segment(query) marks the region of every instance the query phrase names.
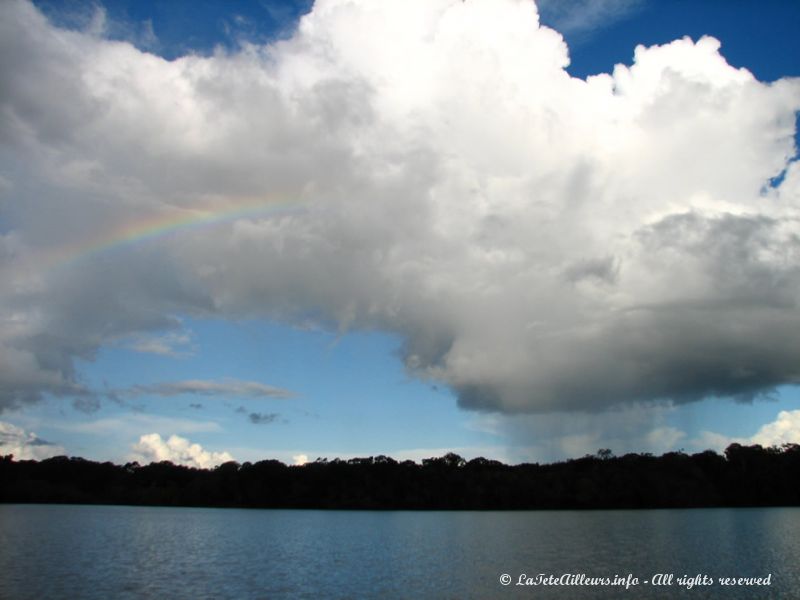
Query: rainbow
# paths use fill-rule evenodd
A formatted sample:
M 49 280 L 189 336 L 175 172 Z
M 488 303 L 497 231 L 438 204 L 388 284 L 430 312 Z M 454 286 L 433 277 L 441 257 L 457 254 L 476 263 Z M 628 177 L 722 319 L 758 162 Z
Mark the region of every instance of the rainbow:
M 38 269 L 50 271 L 63 269 L 92 257 L 114 250 L 143 243 L 177 232 L 211 226 L 247 218 L 263 218 L 294 214 L 304 211 L 304 201 L 290 200 L 261 197 L 235 201 L 213 202 L 201 208 L 173 208 L 167 211 L 155 212 L 104 230 L 98 230 L 96 235 L 83 237 L 72 243 L 49 248 L 33 256 L 33 262 Z

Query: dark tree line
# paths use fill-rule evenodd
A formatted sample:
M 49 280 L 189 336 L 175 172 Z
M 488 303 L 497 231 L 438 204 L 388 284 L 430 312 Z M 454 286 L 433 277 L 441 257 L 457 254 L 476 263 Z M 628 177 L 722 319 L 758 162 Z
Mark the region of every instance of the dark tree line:
M 185 467 L 168 462 L 118 465 L 62 456 L 39 461 L 14 461 L 12 456 L 0 457 L 0 503 L 81 503 L 233 507 L 361 509 L 567 509 L 745 506 L 800 506 L 800 445 L 791 444 L 778 448 L 732 444 L 722 456 L 710 450 L 692 455 L 674 451 L 658 457 L 647 454 L 629 454 L 616 458 L 607 449 L 582 458 L 551 464 L 524 464 L 511 466 L 482 458 L 466 461 L 455 453 L 423 460 L 421 465 L 410 461 L 398 462 L 386 456 L 327 461 L 322 459 L 300 466 L 288 466 L 274 459 L 244 464 L 229 462 L 209 470 Z

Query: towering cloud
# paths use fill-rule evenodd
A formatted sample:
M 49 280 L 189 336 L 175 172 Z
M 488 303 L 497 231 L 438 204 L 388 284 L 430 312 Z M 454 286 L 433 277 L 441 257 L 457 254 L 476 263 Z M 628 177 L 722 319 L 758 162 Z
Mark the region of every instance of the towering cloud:
M 318 0 L 291 38 L 271 45 L 170 61 L 85 33 L 56 29 L 28 2 L 12 0 L 0 5 L 0 279 L 0 407 L 33 400 L 42 394 L 87 395 L 73 362 L 118 339 L 180 328 L 180 315 L 270 318 L 348 330 L 375 327 L 404 336 L 403 360 L 412 374 L 451 385 L 464 408 L 520 412 L 605 408 L 612 405 L 660 399 L 688 402 L 708 395 L 749 397 L 800 378 L 800 226 L 800 171 L 794 158 L 795 113 L 800 107 L 800 81 L 785 79 L 767 85 L 725 62 L 717 39 L 682 39 L 663 46 L 636 48 L 632 64 L 582 81 L 567 74 L 568 50 L 559 33 L 539 25 L 536 5 L 526 0 Z

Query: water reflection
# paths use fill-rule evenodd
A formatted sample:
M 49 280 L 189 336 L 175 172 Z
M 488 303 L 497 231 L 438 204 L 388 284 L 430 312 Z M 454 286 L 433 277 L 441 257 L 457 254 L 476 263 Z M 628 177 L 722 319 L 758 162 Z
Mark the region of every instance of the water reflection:
M 793 559 L 800 554 L 800 509 L 713 509 L 632 511 L 448 512 L 280 511 L 95 506 L 0 505 L 0 597 L 9 599 L 70 598 L 444 598 L 528 597 L 547 598 L 672 598 L 687 593 L 676 585 L 657 587 L 643 584 L 634 589 L 590 587 L 527 587 L 513 585 L 520 575 L 573 573 L 608 577 L 634 575 L 644 582 L 656 574 L 730 576 L 739 577 L 773 575 L 771 588 L 707 587 L 691 589 L 691 598 L 755 598 L 800 597 L 800 576 Z M 512 586 L 502 586 L 498 578 L 505 572 L 512 577 Z

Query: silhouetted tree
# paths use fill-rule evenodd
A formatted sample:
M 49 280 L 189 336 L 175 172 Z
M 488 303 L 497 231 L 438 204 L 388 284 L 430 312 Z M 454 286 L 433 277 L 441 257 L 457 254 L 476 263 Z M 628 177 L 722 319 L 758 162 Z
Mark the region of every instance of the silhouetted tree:
M 483 458 L 467 461 L 455 453 L 424 459 L 421 465 L 407 460 L 399 463 L 387 456 L 328 460 L 322 458 L 302 466 L 288 466 L 276 459 L 241 464 L 231 461 L 210 469 L 196 469 L 164 461 L 143 466 L 133 461 L 120 466 L 61 456 L 39 461 L 15 461 L 12 455 L 0 456 L 0 502 L 36 502 L 158 504 L 165 505 L 320 508 L 467 509 L 609 508 L 800 505 L 800 446 L 792 444 L 768 448 L 731 444 L 722 456 L 710 450 L 689 456 L 682 451 L 656 456 L 630 453 L 617 458 L 607 449 L 580 458 L 547 465 L 527 464 L 511 466 Z

